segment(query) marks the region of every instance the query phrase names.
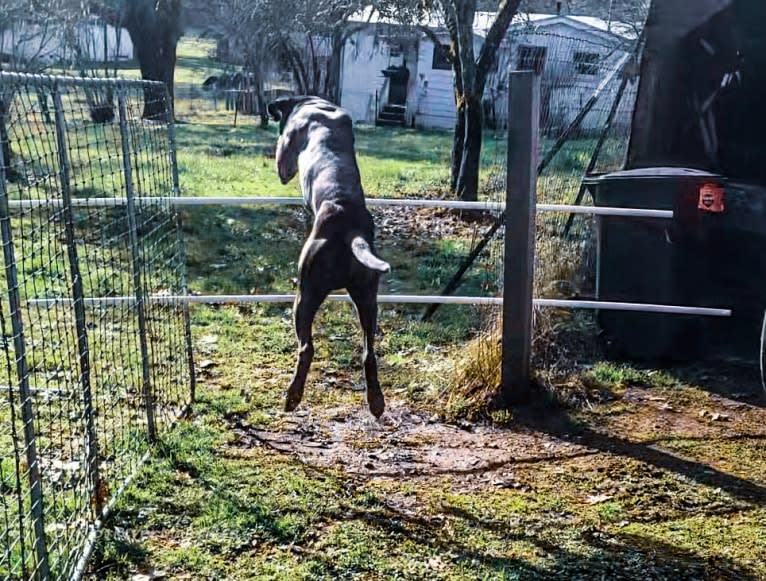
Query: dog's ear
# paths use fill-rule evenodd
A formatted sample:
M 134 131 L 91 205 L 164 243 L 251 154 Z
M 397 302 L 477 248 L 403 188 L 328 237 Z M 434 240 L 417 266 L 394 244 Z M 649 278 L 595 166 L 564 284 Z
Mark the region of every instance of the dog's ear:
M 285 126 L 290 115 L 296 106 L 316 97 L 305 95 L 299 96 L 281 97 L 269 103 L 267 107 L 268 114 L 276 121 L 279 121 L 279 132 L 280 136 L 284 130 Z
M 298 170 L 298 156 L 301 150 L 299 142 L 299 135 L 296 135 L 296 131 L 290 131 L 281 135 L 278 141 L 276 152 L 276 161 L 277 171 L 281 182 L 284 186 L 294 177 Z

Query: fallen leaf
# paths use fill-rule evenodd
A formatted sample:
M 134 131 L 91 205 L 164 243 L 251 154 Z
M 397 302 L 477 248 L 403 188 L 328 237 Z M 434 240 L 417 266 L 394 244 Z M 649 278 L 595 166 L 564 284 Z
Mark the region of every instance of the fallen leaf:
M 428 567 L 433 570 L 444 570 L 445 566 L 444 562 L 438 557 L 433 557 L 428 560 Z

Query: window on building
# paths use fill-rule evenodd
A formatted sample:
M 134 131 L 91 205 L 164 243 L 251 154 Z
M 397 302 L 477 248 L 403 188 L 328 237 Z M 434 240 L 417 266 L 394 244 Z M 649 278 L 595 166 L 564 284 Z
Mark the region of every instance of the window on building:
M 437 70 L 451 70 L 452 68 L 450 52 L 449 46 L 445 44 L 434 45 L 432 69 Z
M 518 50 L 517 70 L 532 70 L 541 75 L 545 66 L 547 51 L 546 47 L 527 45 L 521 45 Z
M 393 58 L 397 58 L 401 56 L 403 52 L 402 45 L 400 44 L 390 44 L 389 47 L 389 56 Z
M 574 64 L 577 74 L 586 75 L 598 75 L 598 68 L 599 54 L 590 52 L 575 52 L 574 57 Z

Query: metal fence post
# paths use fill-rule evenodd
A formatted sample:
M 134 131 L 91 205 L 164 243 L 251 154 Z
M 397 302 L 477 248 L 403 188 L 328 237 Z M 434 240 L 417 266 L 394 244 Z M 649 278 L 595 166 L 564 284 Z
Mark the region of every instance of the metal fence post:
M 148 436 L 151 443 L 156 440 L 156 430 L 154 401 L 151 384 L 150 359 L 147 341 L 147 329 L 143 287 L 141 257 L 137 229 L 135 199 L 133 188 L 130 154 L 129 132 L 125 89 L 124 85 L 118 85 L 117 93 L 118 97 L 119 120 L 126 196 L 126 206 L 132 262 L 132 267 L 139 327 L 139 340 L 142 363 L 142 388 L 147 419 Z
M 24 327 L 21 310 L 16 261 L 14 251 L 6 182 L 5 160 L 2 147 L 0 147 L 0 235 L 2 239 L 3 253 L 12 327 L 17 374 L 19 382 L 18 386 L 25 443 L 32 517 L 34 525 L 35 541 L 34 549 L 37 560 L 36 577 L 45 580 L 50 579 L 50 571 L 44 523 L 44 514 L 43 495 L 39 461 L 37 453 L 34 412 L 29 384 L 28 367 L 24 334 Z
M 184 329 L 190 378 L 190 404 L 196 400 L 196 378 L 193 349 L 189 303 L 185 301 L 182 304 L 184 324 Z M 180 196 L 180 185 L 177 160 L 177 144 L 173 110 L 168 104 L 168 133 L 170 152 L 170 160 L 173 185 L 173 196 Z M 182 230 L 183 223 L 180 209 L 174 208 L 176 219 L 177 245 L 181 260 L 181 290 L 183 296 L 188 296 L 188 284 L 186 274 L 186 256 Z M 166 92 L 166 98 L 169 104 L 169 96 Z
M 532 335 L 536 194 L 540 93 L 540 77 L 534 71 L 519 71 L 510 73 L 509 121 L 508 144 L 504 267 L 502 350 L 502 394 L 505 404 L 520 403 L 528 397 L 530 389 L 530 370 Z
M 100 514 L 104 505 L 99 467 L 100 456 L 92 394 L 90 367 L 90 354 L 87 331 L 83 284 L 80 269 L 74 227 L 71 197 L 70 166 L 65 116 L 58 85 L 53 92 L 53 97 L 59 166 L 59 180 L 61 189 L 68 261 L 72 284 L 71 288 L 76 327 L 80 380 L 86 425 L 86 447 L 88 462 L 88 475 L 92 488 L 91 493 L 96 509 L 96 514 Z

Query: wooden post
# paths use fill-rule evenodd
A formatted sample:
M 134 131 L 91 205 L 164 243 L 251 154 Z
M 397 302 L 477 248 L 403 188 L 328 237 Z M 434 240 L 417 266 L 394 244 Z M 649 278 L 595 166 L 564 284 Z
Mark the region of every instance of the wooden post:
M 509 124 L 507 170 L 506 213 L 503 302 L 502 379 L 503 399 L 506 404 L 522 402 L 528 397 L 530 388 L 530 369 L 532 334 L 536 196 L 540 101 L 540 76 L 532 71 L 519 71 L 510 73 Z

